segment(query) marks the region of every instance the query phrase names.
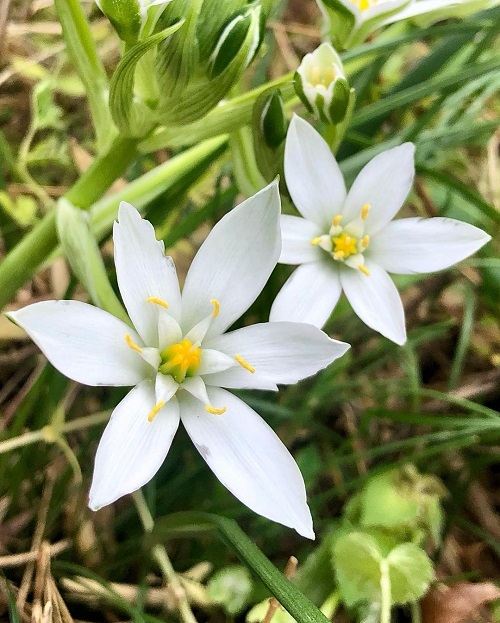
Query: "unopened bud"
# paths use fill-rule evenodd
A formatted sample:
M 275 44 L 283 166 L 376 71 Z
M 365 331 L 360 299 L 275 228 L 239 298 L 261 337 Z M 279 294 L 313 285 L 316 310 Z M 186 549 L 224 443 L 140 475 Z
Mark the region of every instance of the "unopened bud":
M 135 43 L 140 37 L 141 30 L 148 18 L 148 12 L 153 7 L 157 7 L 155 19 L 157 20 L 162 10 L 171 0 L 96 0 L 97 5 L 110 21 L 121 39 L 129 44 Z
M 344 73 L 340 57 L 329 43 L 323 43 L 313 52 L 305 56 L 295 74 L 294 83 L 296 92 L 308 110 L 324 123 L 337 124 L 341 122 L 346 114 L 350 98 L 350 89 Z
M 224 29 L 210 57 L 209 62 L 211 78 L 214 78 L 220 75 L 238 55 L 244 46 L 246 49 L 242 65 L 245 67 L 251 62 L 259 46 L 261 38 L 261 25 L 260 21 L 261 13 L 260 7 L 257 6 L 238 15 L 229 22 Z
M 287 130 L 287 123 L 284 110 L 283 99 L 279 90 L 275 90 L 272 94 L 268 95 L 262 109 L 260 121 L 260 127 L 261 133 L 267 145 L 271 148 L 275 149 L 280 146 L 285 139 Z

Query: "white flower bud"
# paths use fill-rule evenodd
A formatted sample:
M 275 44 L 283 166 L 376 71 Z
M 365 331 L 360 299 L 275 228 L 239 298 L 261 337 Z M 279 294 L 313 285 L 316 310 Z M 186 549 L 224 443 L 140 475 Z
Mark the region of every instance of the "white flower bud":
M 339 123 L 344 117 L 349 103 L 350 91 L 343 69 L 340 57 L 329 43 L 323 43 L 313 52 L 305 56 L 296 72 L 294 82 L 296 92 L 308 110 L 323 122 L 333 124 Z

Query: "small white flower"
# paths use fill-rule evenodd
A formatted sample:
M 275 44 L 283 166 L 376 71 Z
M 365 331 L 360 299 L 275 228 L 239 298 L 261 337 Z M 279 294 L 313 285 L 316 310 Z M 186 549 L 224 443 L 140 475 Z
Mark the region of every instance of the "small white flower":
M 153 477 L 165 459 L 180 421 L 214 474 L 235 496 L 260 515 L 294 528 L 305 537 L 314 537 L 304 484 L 298 466 L 274 432 L 249 406 L 221 387 L 277 390 L 276 384 L 289 384 L 316 373 L 345 352 L 349 345 L 335 341 L 311 325 L 292 323 L 263 323 L 224 333 L 257 298 L 276 264 L 281 250 L 279 223 L 280 205 L 277 183 L 272 184 L 227 214 L 214 228 L 194 258 L 181 294 L 173 260 L 164 255 L 164 243 L 156 241 L 153 228 L 131 205 L 122 202 L 114 229 L 115 261 L 121 295 L 135 329 L 99 308 L 77 301 L 49 301 L 33 304 L 8 316 L 27 331 L 49 360 L 63 374 L 86 385 L 136 386 L 115 409 L 98 447 L 89 505 L 94 511 L 143 486 Z
M 325 123 L 338 123 L 344 118 L 350 98 L 350 90 L 343 69 L 342 61 L 337 53 L 329 43 L 324 42 L 316 50 L 304 56 L 301 63 L 296 72 L 294 80 L 296 92 L 309 111 Z
M 374 158 L 362 169 L 348 193 L 338 165 L 327 144 L 315 130 L 301 118 L 294 116 L 288 132 L 285 150 L 285 177 L 293 202 L 304 218 L 286 215 L 281 216 L 283 247 L 279 262 L 286 264 L 300 264 L 279 293 L 271 310 L 271 321 L 298 320 L 322 327 L 328 319 L 343 290 L 356 314 L 369 326 L 400 345 L 406 341 L 406 335 L 403 306 L 395 285 L 387 273 L 406 274 L 431 272 L 447 268 L 475 252 L 490 240 L 490 236 L 472 225 L 448 218 L 408 218 L 392 221 L 411 189 L 414 175 L 414 144 L 408 143 L 385 151 Z

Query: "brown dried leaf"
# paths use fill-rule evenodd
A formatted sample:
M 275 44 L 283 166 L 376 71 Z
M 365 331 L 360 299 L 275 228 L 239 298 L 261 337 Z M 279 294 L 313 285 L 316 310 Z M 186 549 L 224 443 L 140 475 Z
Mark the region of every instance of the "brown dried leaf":
M 478 614 L 481 607 L 493 600 L 500 598 L 500 589 L 490 582 L 476 583 L 461 582 L 449 587 L 442 585 L 431 590 L 421 602 L 423 623 L 468 623 L 470 617 Z

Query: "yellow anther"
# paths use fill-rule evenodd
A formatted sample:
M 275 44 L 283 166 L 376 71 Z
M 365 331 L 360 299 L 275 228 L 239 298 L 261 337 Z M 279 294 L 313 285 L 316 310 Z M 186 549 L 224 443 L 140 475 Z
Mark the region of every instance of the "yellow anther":
M 135 343 L 133 341 L 130 335 L 126 333 L 125 338 L 126 342 L 129 347 L 133 350 L 139 353 L 142 353 L 142 349 Z
M 342 215 L 340 214 L 339 214 L 335 216 L 332 221 L 332 225 L 335 227 L 339 226 L 340 223 L 342 219 Z
M 369 204 L 364 204 L 361 210 L 361 216 L 362 220 L 366 220 L 368 216 L 368 214 L 371 208 L 371 205 Z
M 226 412 L 226 407 L 218 408 L 209 405 L 205 405 L 205 410 L 209 413 L 215 415 L 221 415 Z
M 234 357 L 237 362 L 245 369 L 251 373 L 254 374 L 256 370 L 255 367 L 250 364 L 240 355 L 235 353 Z
M 320 236 L 313 238 L 310 242 L 311 245 L 316 246 L 320 244 L 322 240 L 322 237 Z
M 334 259 L 337 260 L 343 259 L 345 255 L 344 251 L 338 251 L 333 254 Z
M 165 308 L 166 310 L 169 306 L 168 303 L 164 300 L 160 298 L 156 297 L 149 297 L 145 300 L 149 303 L 153 303 Z
M 366 235 L 365 235 L 361 241 L 361 246 L 365 249 L 367 248 L 370 242 L 370 236 Z
M 158 413 L 163 407 L 166 404 L 165 401 L 160 401 L 153 407 L 148 416 L 148 421 L 151 422 L 153 421 L 155 417 Z
M 363 264 L 359 264 L 358 267 L 358 268 L 361 272 L 367 276 L 371 275 L 370 274 L 370 270 Z
M 215 318 L 219 315 L 220 309 L 220 302 L 216 299 L 211 299 L 210 302 L 214 307 L 212 314 L 213 318 Z

